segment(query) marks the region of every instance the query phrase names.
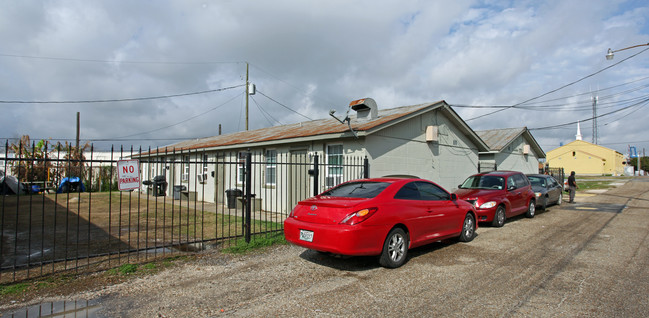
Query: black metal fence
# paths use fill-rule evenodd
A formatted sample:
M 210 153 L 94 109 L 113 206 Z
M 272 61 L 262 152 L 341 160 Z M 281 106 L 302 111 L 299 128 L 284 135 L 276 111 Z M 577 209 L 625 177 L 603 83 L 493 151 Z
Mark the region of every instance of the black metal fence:
M 325 154 L 301 152 L 292 153 L 258 152 L 233 152 L 177 151 L 173 149 L 138 151 L 111 150 L 105 153 L 94 152 L 91 146 L 88 152 L 74 154 L 75 148 L 48 150 L 46 144 L 40 153 L 33 144 L 25 152 L 9 153 L 7 144 L 4 158 L 0 158 L 0 213 L 0 252 L 0 283 L 13 282 L 63 271 L 88 271 L 112 268 L 128 263 L 134 263 L 227 245 L 238 239 L 249 242 L 254 235 L 274 235 L 283 231 L 283 221 L 297 202 L 339 183 L 369 175 L 367 159 L 354 157 L 330 158 Z M 121 158 L 138 159 L 141 187 L 131 191 L 117 191 L 118 181 L 117 163 Z
M 553 176 L 563 187 L 564 183 L 565 173 L 563 168 L 552 168 L 548 166 L 544 166 L 544 167 L 539 169 L 539 173 L 542 174 L 547 174 Z

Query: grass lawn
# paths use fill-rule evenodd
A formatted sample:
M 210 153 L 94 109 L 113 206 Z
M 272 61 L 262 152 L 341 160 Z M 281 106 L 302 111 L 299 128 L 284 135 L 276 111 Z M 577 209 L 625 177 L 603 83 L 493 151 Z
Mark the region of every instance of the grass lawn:
M 129 253 L 148 250 L 144 255 L 145 259 L 154 254 L 168 252 L 172 246 L 180 249 L 189 243 L 226 240 L 244 235 L 244 220 L 241 210 L 231 210 L 219 205 L 173 200 L 163 197 L 152 197 L 132 192 L 97 193 L 47 194 L 0 197 L 0 221 L 2 261 L 1 266 L 4 271 L 24 267 L 28 264 L 44 267 L 52 267 L 52 271 L 57 271 L 52 264 L 64 263 L 64 269 L 77 268 L 81 264 L 90 263 L 90 258 L 130 258 Z M 252 233 L 260 233 L 282 229 L 281 220 L 269 218 L 267 213 L 254 212 L 250 225 Z M 7 275 L 0 275 L 0 281 L 4 281 Z

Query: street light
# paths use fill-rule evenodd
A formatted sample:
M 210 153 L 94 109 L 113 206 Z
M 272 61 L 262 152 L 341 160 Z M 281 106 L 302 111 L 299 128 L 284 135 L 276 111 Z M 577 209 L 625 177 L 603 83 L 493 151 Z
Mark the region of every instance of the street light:
M 647 44 L 641 44 L 628 47 L 621 49 L 615 50 L 611 50 L 611 48 L 609 48 L 607 53 L 606 55 L 606 59 L 608 60 L 612 60 L 614 57 L 614 53 L 617 52 L 625 50 L 642 46 L 649 46 L 649 43 L 645 43 Z
M 649 46 L 649 43 L 645 43 L 647 44 L 640 44 L 624 48 L 616 50 L 611 50 L 611 48 L 609 48 L 606 55 L 606 59 L 608 60 L 612 60 L 614 57 L 614 53 L 617 52 L 625 50 L 642 46 Z M 637 160 L 638 168 L 638 175 L 640 175 L 640 156 L 637 156 L 638 162 Z M 596 120 L 595 115 L 594 117 L 595 119 L 593 120 Z

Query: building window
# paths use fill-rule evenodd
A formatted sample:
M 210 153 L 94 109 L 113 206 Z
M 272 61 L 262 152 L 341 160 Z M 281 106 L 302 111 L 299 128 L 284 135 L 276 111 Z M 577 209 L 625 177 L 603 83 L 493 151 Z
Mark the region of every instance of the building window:
M 184 164 L 184 171 L 182 175 L 181 180 L 183 182 L 188 182 L 189 180 L 190 165 L 189 164 L 190 157 L 188 156 L 184 156 L 183 158 L 183 162 L 180 164 Z
M 155 164 L 155 162 L 151 162 L 153 163 L 149 163 L 148 175 L 148 179 L 153 179 L 153 178 L 156 174 L 156 168 L 159 167 L 159 164 Z M 157 160 L 160 161 L 159 157 Z
M 265 173 L 265 181 L 266 185 L 273 186 L 276 184 L 276 172 L 277 154 L 277 150 L 266 150 L 265 155 L 266 162 Z
M 245 168 L 246 156 L 246 152 L 239 152 L 238 155 L 238 163 L 237 167 L 238 171 L 238 175 L 237 179 L 238 183 L 244 183 L 245 179 Z
M 343 173 L 343 145 L 327 145 L 327 164 L 326 187 L 329 188 L 342 183 Z
M 203 158 L 202 169 L 202 173 L 197 176 L 198 180 L 198 182 L 202 183 L 206 183 L 207 179 L 208 171 L 208 155 L 204 153 Z

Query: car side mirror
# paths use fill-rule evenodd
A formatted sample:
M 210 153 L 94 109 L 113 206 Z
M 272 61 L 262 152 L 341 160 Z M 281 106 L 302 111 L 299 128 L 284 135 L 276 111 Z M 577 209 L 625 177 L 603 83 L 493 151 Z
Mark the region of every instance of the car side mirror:
M 451 199 L 452 201 L 456 201 L 457 199 L 457 195 L 454 193 L 451 194 Z
M 509 191 L 512 191 L 516 189 L 516 187 L 514 186 L 510 186 L 506 189 Z

